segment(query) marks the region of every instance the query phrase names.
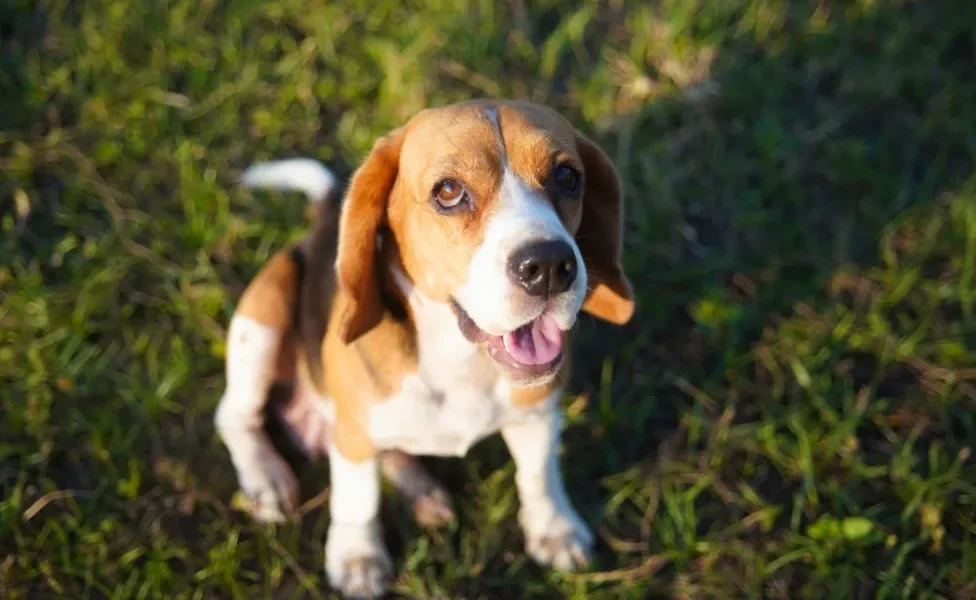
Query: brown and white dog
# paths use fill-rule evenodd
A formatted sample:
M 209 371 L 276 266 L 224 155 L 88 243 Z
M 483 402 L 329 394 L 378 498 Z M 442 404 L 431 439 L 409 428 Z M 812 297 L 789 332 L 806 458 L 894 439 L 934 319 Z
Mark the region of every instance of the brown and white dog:
M 618 175 L 604 152 L 550 108 L 523 102 L 480 100 L 423 111 L 378 141 L 353 176 L 340 212 L 328 197 L 335 181 L 324 165 L 305 159 L 265 162 L 245 172 L 244 185 L 304 190 L 318 205 L 315 227 L 300 243 L 272 258 L 244 292 L 229 326 L 226 363 L 227 387 L 216 413 L 216 425 L 259 520 L 280 520 L 296 508 L 298 489 L 295 475 L 271 444 L 262 425 L 272 384 L 288 382 L 293 392 L 281 414 L 309 454 L 329 457 L 331 523 L 326 544 L 326 571 L 331 584 L 347 597 L 382 595 L 392 568 L 378 521 L 382 472 L 413 503 L 421 520 L 436 522 L 453 516 L 444 491 L 418 463 L 415 455 L 463 456 L 477 441 L 499 431 L 515 462 L 521 521 L 528 553 L 539 563 L 567 571 L 587 564 L 594 538 L 568 499 L 557 460 L 562 418 L 558 404 L 569 361 L 569 334 L 581 309 L 615 324 L 627 323 L 634 311 L 632 288 L 621 267 L 623 199 Z

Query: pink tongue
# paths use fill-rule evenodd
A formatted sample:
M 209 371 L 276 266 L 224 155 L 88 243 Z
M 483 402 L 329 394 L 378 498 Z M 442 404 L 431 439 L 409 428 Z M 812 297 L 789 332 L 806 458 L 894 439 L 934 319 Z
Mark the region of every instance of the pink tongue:
M 506 350 L 516 362 L 525 365 L 537 365 L 548 364 L 557 358 L 560 354 L 562 341 L 561 331 L 555 321 L 549 315 L 543 315 L 530 323 L 518 329 L 503 336 L 503 342 Z

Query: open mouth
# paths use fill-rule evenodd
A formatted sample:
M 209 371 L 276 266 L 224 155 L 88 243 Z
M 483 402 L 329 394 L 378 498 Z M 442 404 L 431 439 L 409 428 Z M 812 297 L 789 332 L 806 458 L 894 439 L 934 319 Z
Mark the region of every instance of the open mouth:
M 553 372 L 561 363 L 563 339 L 562 331 L 553 317 L 545 313 L 512 331 L 501 335 L 492 335 L 481 329 L 456 301 L 452 301 L 452 306 L 457 316 L 459 327 L 462 333 L 469 341 L 485 344 L 491 357 L 497 362 L 517 374 L 529 377 L 536 377 Z

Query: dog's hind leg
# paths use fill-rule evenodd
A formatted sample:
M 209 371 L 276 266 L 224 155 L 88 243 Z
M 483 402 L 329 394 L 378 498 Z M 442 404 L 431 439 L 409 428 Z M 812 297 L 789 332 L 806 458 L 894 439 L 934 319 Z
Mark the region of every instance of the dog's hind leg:
M 417 523 L 424 527 L 442 527 L 454 519 L 453 507 L 447 491 L 444 487 L 421 463 L 418 458 L 398 450 L 380 452 L 379 458 L 381 470 L 384 476 L 393 486 L 401 497 L 412 507 L 413 515 Z
M 282 448 L 289 455 L 294 457 L 293 462 L 315 461 L 326 457 L 329 451 L 332 432 L 332 420 L 322 408 L 328 407 L 330 401 L 317 395 L 312 386 L 299 377 L 292 386 L 281 391 L 268 407 L 268 419 L 266 423 L 272 431 L 279 433 L 285 443 Z M 423 527 L 441 527 L 454 519 L 453 507 L 447 490 L 422 464 L 418 458 L 398 450 L 387 450 L 379 453 L 378 458 L 380 469 L 384 477 L 411 509 L 416 522 Z
M 416 522 L 423 527 L 441 527 L 454 518 L 453 507 L 446 489 L 421 463 L 418 458 L 398 450 L 379 452 L 378 459 L 382 474 L 411 509 Z M 332 425 L 320 410 L 328 401 L 316 396 L 309 386 L 299 380 L 287 400 L 272 407 L 270 423 L 287 432 L 288 448 L 293 450 L 303 459 L 313 461 L 324 458 L 329 450 Z
M 294 349 L 288 332 L 297 288 L 298 267 L 288 252 L 282 252 L 271 259 L 246 289 L 231 320 L 227 337 L 226 368 L 226 388 L 215 415 L 216 428 L 229 453 L 235 468 L 240 486 L 251 502 L 253 516 L 260 521 L 282 521 L 297 508 L 299 487 L 294 473 L 272 444 L 265 429 L 265 408 L 272 385 L 277 381 L 288 381 L 294 378 Z

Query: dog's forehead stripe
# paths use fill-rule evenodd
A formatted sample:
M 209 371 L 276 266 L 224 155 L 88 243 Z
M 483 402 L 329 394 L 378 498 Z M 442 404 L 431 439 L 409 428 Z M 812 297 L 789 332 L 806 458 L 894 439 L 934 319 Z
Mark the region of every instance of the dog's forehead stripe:
M 497 136 L 500 159 L 503 166 L 507 166 L 508 161 L 503 133 L 499 113 L 496 108 L 485 108 L 484 113 L 494 128 Z

